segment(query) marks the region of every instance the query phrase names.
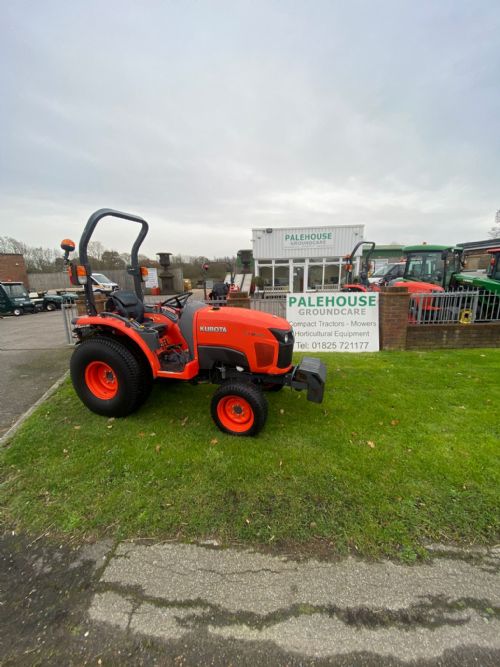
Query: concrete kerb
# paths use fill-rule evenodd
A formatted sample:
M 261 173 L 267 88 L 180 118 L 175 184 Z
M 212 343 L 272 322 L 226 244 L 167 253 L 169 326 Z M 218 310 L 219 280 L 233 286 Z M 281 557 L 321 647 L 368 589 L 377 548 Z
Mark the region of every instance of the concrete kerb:
M 41 405 L 61 386 L 69 375 L 69 371 L 66 371 L 26 412 L 18 418 L 14 424 L 9 428 L 7 432 L 0 437 L 0 447 L 5 447 L 21 426 L 37 409 Z

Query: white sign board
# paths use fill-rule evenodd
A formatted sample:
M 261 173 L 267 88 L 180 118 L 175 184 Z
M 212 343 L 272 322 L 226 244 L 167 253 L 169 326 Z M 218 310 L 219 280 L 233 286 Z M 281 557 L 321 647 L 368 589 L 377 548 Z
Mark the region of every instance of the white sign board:
M 370 352 L 379 350 L 379 304 L 378 293 L 349 292 L 333 292 L 331 293 L 300 293 L 287 295 L 287 319 L 293 327 L 295 335 L 295 350 L 300 351 Z
M 148 274 L 145 281 L 145 286 L 148 288 L 156 288 L 159 286 L 158 279 L 157 268 L 148 268 Z
M 351 252 L 357 242 L 363 239 L 364 231 L 363 225 L 342 225 L 338 226 L 323 226 L 294 228 L 290 227 L 280 228 L 252 229 L 253 254 L 255 259 L 262 260 L 297 258 L 313 258 L 320 259 L 324 257 L 334 257 L 338 258 L 346 255 Z

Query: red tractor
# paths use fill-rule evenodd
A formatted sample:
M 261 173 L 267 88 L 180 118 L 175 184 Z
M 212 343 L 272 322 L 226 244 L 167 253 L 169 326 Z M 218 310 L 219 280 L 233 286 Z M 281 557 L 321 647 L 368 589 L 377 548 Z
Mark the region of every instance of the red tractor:
M 266 313 L 231 307 L 221 308 L 190 300 L 191 292 L 177 294 L 154 306 L 144 304 L 141 279 L 146 272 L 138 263 L 139 249 L 148 231 L 148 223 L 141 217 L 109 209 L 100 209 L 91 215 L 83 232 L 79 246 L 79 264 L 70 263 L 70 275 L 73 282 L 84 286 L 87 315 L 73 319 L 74 333 L 78 341 L 71 359 L 71 378 L 79 398 L 92 412 L 110 417 L 123 417 L 137 410 L 148 397 L 155 379 L 160 378 L 197 382 L 205 381 L 220 385 L 211 400 L 211 414 L 218 428 L 226 433 L 239 436 L 254 436 L 261 430 L 267 418 L 267 402 L 262 390 L 278 390 L 287 385 L 298 390 L 306 389 L 308 401 L 322 402 L 327 367 L 317 358 L 306 357 L 296 366 L 292 365 L 294 338 L 292 327 L 285 319 Z M 142 226 L 132 248 L 129 272 L 133 277 L 135 291 L 116 290 L 110 294 L 103 312 L 98 312 L 90 279 L 92 273 L 87 252 L 88 245 L 97 223 L 106 215 L 138 223 Z M 67 239 L 62 244 L 66 262 L 75 245 Z

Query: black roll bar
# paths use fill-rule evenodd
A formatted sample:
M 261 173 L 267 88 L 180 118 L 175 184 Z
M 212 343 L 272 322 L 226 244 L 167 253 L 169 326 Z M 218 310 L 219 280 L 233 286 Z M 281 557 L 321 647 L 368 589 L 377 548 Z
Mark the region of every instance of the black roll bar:
M 85 285 L 85 294 L 87 310 L 88 315 L 96 315 L 97 313 L 91 279 L 92 270 L 88 258 L 88 245 L 97 224 L 101 219 L 108 216 L 136 222 L 141 224 L 141 229 L 132 247 L 131 256 L 131 265 L 127 272 L 133 276 L 135 291 L 139 299 L 143 302 L 143 295 L 138 257 L 138 251 L 148 232 L 148 223 L 141 217 L 131 214 L 107 208 L 103 208 L 96 211 L 90 216 L 82 234 L 79 245 L 79 263 L 84 266 L 87 276 L 87 281 Z
M 368 277 L 368 273 L 371 255 L 374 251 L 376 246 L 375 242 L 361 240 L 357 243 L 348 258 L 348 263 L 352 266 L 355 255 L 359 247 L 366 245 L 370 247 L 364 260 L 362 259 L 360 270 L 360 281 L 362 285 L 369 286 Z M 346 278 L 346 282 L 349 283 L 353 280 L 353 273 L 352 268 L 347 272 Z

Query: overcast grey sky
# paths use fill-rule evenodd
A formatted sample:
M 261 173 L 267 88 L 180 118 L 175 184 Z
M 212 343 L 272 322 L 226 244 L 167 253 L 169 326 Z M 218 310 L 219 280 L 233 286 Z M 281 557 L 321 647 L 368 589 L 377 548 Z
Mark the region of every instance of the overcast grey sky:
M 500 2 L 496 0 L 368 1 L 348 0 L 188 2 L 106 0 L 5 2 L 0 3 L 0 232 L 32 244 L 56 247 L 63 236 L 78 239 L 88 215 L 98 207 L 112 207 L 144 215 L 152 225 L 145 249 L 151 254 L 159 250 L 188 254 L 225 255 L 250 246 L 251 227 L 364 223 L 367 238 L 380 242 L 451 242 L 485 238 L 500 204 Z M 125 252 L 135 229 L 112 223 L 99 231 L 98 240 Z

